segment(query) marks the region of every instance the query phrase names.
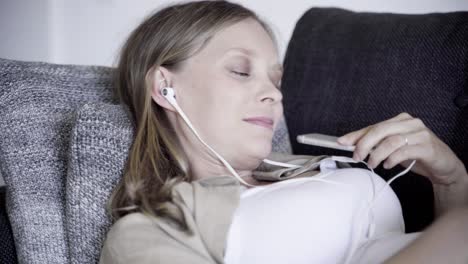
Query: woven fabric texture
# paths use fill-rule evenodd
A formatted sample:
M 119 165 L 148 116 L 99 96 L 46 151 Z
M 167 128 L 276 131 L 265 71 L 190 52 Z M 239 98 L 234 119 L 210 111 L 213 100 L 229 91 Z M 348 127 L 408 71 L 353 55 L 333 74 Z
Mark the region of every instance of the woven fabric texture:
M 34 62 L 23 62 L 0 59 L 0 136 L 0 165 L 7 188 L 7 209 L 15 240 L 18 259 L 19 263 L 67 263 L 69 258 L 65 226 L 65 178 L 67 170 L 70 134 L 75 109 L 88 102 L 113 102 L 109 83 L 111 71 L 107 68 L 49 64 Z
M 283 85 L 285 114 L 292 141 L 293 154 L 333 154 L 350 155 L 350 153 L 298 144 L 295 139 L 298 134 L 315 132 L 339 136 L 371 125 L 405 112 L 419 118 L 456 153 L 461 160 L 468 164 L 467 123 L 468 108 L 457 104 L 456 99 L 468 92 L 468 12 L 459 12 L 440 14 L 411 15 L 375 13 L 359 13 L 333 8 L 312 8 L 301 17 L 296 26 L 285 56 Z M 433 199 L 432 186 L 426 178 L 412 173 L 399 179 L 392 184 L 402 204 L 407 231 L 418 231 L 427 226 L 433 219 Z M 401 165 L 387 171 L 380 165 L 375 172 L 387 179 L 402 170 Z
M 106 207 L 111 193 L 121 177 L 132 141 L 134 133 L 132 124 L 129 118 L 130 115 L 122 105 L 106 104 L 85 104 L 77 113 L 71 137 L 70 145 L 69 168 L 66 183 L 66 229 L 68 236 L 68 243 L 70 250 L 70 263 L 97 263 L 106 234 L 111 223 Z
M 272 152 L 274 152 L 287 153 L 292 154 L 291 141 L 289 135 L 289 133 L 284 116 L 283 116 L 275 131 L 272 141 Z

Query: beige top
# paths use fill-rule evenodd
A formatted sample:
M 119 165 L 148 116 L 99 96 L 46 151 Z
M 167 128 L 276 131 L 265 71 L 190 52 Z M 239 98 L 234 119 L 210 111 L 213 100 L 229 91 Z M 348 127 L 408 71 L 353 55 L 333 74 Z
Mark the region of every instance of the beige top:
M 173 187 L 173 204 L 181 210 L 188 226 L 188 232 L 182 231 L 166 219 L 147 216 L 141 213 L 132 213 L 118 220 L 110 229 L 101 252 L 100 264 L 113 263 L 160 263 L 183 264 L 190 263 L 194 264 L 223 263 L 227 235 L 234 212 L 239 203 L 241 186 L 233 176 L 219 176 L 201 179 L 191 182 L 182 182 Z M 319 161 L 330 156 L 324 155 L 318 156 L 292 155 L 277 153 L 272 153 L 268 159 L 304 166 L 296 169 L 280 167 L 264 163 L 252 173 L 256 180 L 278 181 L 298 177 L 312 176 L 316 174 Z M 336 162 L 338 168 L 350 168 L 349 164 Z

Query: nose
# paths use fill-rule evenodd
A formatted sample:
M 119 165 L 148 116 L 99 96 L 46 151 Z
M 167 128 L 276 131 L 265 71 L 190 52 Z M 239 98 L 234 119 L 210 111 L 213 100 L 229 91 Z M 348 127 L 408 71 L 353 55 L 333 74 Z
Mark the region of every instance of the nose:
M 281 102 L 283 97 L 282 93 L 275 84 L 272 83 L 271 80 L 267 80 L 262 84 L 262 89 L 260 94 L 260 98 L 261 102 L 264 102 L 269 101 L 273 103 Z

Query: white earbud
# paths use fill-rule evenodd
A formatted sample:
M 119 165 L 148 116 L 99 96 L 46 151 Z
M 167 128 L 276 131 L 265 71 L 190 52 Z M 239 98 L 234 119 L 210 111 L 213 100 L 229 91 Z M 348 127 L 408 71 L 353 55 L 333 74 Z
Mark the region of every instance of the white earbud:
M 175 95 L 174 89 L 170 87 L 165 87 L 160 89 L 161 95 L 162 95 L 172 104 L 177 104 L 176 100 Z

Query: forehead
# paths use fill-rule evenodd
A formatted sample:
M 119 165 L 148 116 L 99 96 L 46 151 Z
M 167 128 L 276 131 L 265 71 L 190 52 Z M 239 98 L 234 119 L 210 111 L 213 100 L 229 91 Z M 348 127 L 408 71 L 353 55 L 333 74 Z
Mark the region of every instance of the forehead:
M 272 64 L 278 64 L 278 53 L 277 48 L 271 37 L 259 22 L 253 19 L 246 19 L 226 27 L 218 31 L 207 44 L 199 53 L 200 57 L 209 57 L 218 58 L 228 52 L 241 52 L 253 57 L 255 57 L 266 61 Z

